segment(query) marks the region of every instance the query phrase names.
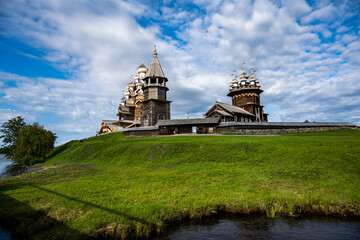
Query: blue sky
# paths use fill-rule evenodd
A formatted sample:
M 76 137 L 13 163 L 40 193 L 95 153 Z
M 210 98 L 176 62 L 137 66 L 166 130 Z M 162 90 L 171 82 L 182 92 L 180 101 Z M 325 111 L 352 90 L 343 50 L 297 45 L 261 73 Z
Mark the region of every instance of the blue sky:
M 271 121 L 345 121 L 360 125 L 360 19 L 360 1 L 257 0 L 227 1 L 216 0 L 170 1 L 71 0 L 0 0 L 0 123 L 18 115 L 24 116 L 27 122 L 38 122 L 59 135 L 57 144 L 94 135 L 103 119 L 116 119 L 117 107 L 131 75 L 135 75 L 143 54 L 147 67 L 152 59 L 153 44 L 157 45 L 158 56 L 169 83 L 168 99 L 172 101 L 171 110 L 172 118 L 185 118 L 188 111 L 191 117 L 200 117 L 216 101 L 231 103 L 227 95 L 233 70 L 240 71 L 242 62 L 246 62 L 246 72 L 255 67 L 263 90 L 261 101 Z

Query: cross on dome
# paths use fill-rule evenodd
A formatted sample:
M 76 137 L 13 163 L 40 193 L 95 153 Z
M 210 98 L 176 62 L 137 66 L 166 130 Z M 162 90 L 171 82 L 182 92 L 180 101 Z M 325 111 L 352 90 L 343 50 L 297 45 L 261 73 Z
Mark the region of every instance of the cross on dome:
M 236 78 L 236 70 L 233 70 L 233 73 L 230 75 L 234 77 L 232 78 Z

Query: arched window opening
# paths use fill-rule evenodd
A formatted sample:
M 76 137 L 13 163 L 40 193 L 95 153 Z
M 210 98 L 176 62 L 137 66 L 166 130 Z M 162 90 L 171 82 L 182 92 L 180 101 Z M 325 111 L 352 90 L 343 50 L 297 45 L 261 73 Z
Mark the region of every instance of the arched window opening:
M 157 118 L 159 120 L 164 120 L 165 118 L 165 116 L 161 113 L 160 113 Z

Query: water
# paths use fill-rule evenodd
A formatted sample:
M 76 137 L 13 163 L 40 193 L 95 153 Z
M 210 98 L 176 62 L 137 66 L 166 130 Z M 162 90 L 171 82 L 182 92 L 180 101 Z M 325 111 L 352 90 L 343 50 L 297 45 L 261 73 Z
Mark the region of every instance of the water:
M 210 219 L 195 222 L 191 221 L 171 227 L 164 233 L 154 238 L 154 240 L 183 240 L 187 239 L 210 240 L 217 239 L 226 240 L 265 239 L 315 239 L 337 240 L 360 239 L 360 221 L 331 218 L 289 218 L 283 217 L 272 219 L 265 216 L 254 215 L 248 216 L 241 216 L 229 215 L 224 218 Z
M 3 178 L 5 178 L 13 176 L 18 175 L 22 168 L 20 165 L 13 162 L 9 160 L 3 155 L 0 154 L 0 179 Z
M 12 238 L 10 233 L 6 230 L 0 227 L 0 240 L 15 240 L 15 238 Z
M 0 179 L 3 178 L 9 177 L 14 175 L 14 171 L 17 171 L 13 169 L 15 167 L 16 169 L 16 164 L 15 164 L 11 161 L 7 160 L 5 156 L 0 154 Z M 10 233 L 6 230 L 0 227 L 0 239 L 3 240 L 8 240 L 12 239 Z

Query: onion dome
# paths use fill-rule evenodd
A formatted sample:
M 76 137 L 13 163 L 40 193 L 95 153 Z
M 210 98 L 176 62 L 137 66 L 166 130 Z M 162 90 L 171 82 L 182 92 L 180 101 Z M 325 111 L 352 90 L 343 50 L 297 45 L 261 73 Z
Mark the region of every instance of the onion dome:
M 235 77 L 230 84 L 230 87 L 234 88 L 238 87 L 239 82 L 238 81 Z
M 135 83 L 139 81 L 140 78 L 139 75 L 137 75 L 134 77 Z
M 241 79 L 245 79 L 246 81 L 249 77 L 249 76 L 244 70 L 239 77 Z
M 143 62 L 137 69 L 138 74 L 142 73 L 146 73 L 147 72 L 147 68 L 144 64 Z
M 144 86 L 144 82 L 141 80 L 140 80 L 135 83 L 137 88 L 139 86 Z
M 256 76 L 256 70 L 254 70 L 255 78 L 256 87 L 257 86 L 259 86 L 259 81 Z
M 253 68 L 251 68 L 251 79 L 250 77 L 249 82 L 251 86 L 255 86 L 256 82 L 256 80 L 254 76 L 253 75 Z
M 128 85 L 129 87 L 130 88 L 134 88 L 135 87 L 135 83 L 131 81 Z
M 241 64 L 243 65 L 242 70 L 242 72 L 240 76 L 239 75 L 240 80 L 243 79 L 247 80 L 249 77 L 249 76 L 245 71 L 245 63 Z
M 231 81 L 230 86 L 232 88 L 236 88 L 240 85 L 239 84 L 238 80 L 236 76 L 236 72 L 235 69 L 233 74 L 230 74 L 233 76 L 233 80 Z
M 137 69 L 138 74 L 144 73 L 145 74 L 146 73 L 148 69 L 147 68 L 144 64 L 144 59 L 143 58 L 145 57 L 142 56 L 142 63 Z
M 130 92 L 130 96 L 132 92 L 133 94 L 133 90 L 134 91 L 136 86 L 134 82 L 130 81 L 130 83 L 128 85 L 128 92 Z
M 247 84 L 247 80 L 249 77 L 249 76 L 245 71 L 245 63 L 243 63 L 242 72 L 239 77 L 240 79 L 240 85 L 245 86 Z

